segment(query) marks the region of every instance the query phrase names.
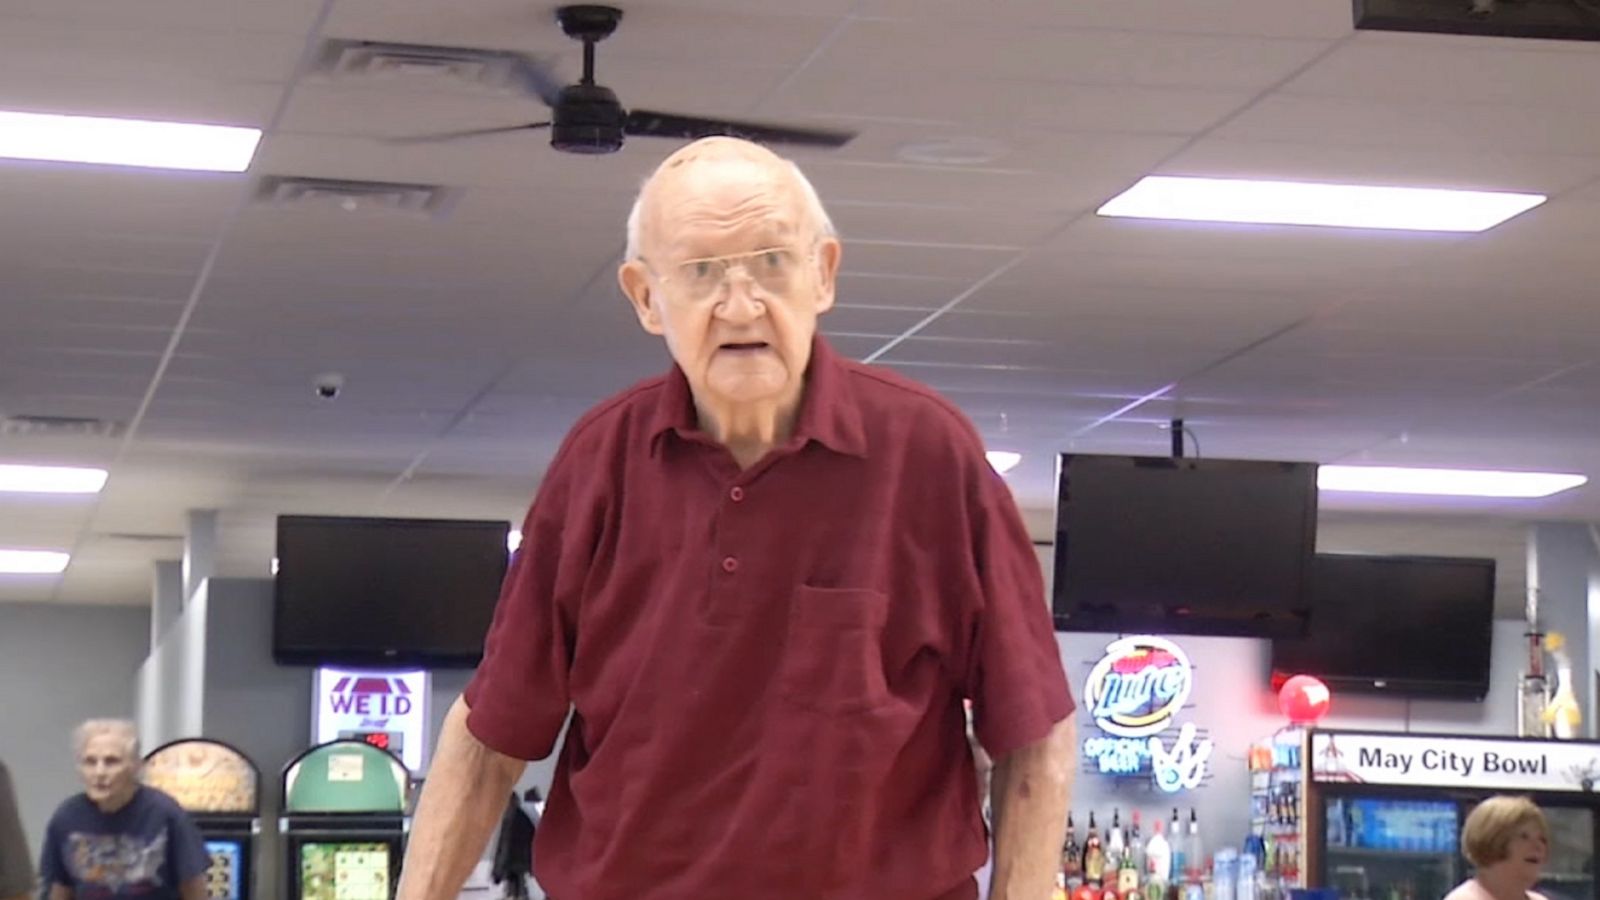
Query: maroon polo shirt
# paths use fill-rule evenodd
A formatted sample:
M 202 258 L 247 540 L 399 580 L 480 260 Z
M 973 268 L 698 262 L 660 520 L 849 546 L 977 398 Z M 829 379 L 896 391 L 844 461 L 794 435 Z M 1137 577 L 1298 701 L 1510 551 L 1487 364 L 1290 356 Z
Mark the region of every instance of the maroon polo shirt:
M 687 381 L 677 369 L 606 401 L 575 424 L 541 483 L 502 594 L 481 667 L 466 690 L 471 733 L 500 753 L 531 760 L 549 755 L 570 706 L 575 709 L 535 844 L 535 875 L 557 900 L 711 900 L 715 898 L 910 900 L 975 897 L 972 875 L 988 855 L 961 701 L 972 698 L 977 737 L 995 759 L 1041 738 L 1073 709 L 1044 599 L 1040 567 L 1008 488 L 987 463 L 981 439 L 959 411 L 930 390 L 888 371 L 843 360 L 818 338 L 793 438 L 747 471 L 698 428 Z

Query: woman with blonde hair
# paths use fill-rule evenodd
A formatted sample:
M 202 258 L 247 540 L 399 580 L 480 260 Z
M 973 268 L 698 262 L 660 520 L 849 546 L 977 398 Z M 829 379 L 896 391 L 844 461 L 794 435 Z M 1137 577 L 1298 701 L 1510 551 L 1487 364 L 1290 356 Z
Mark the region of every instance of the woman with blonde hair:
M 1444 900 L 1546 900 L 1532 889 L 1539 880 L 1542 868 L 1548 858 L 1549 826 L 1543 813 L 1530 799 L 1518 796 L 1493 796 L 1479 803 L 1466 818 L 1461 835 L 1462 852 L 1475 867 L 1474 875 L 1449 893 Z

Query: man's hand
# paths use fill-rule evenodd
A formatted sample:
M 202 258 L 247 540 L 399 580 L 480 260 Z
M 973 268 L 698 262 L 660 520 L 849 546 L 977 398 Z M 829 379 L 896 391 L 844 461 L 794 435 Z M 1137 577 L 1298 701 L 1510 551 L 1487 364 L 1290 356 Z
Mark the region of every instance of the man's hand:
M 1055 884 L 1076 757 L 1074 717 L 1070 716 L 1055 724 L 1043 740 L 1018 749 L 994 763 L 992 786 L 995 844 L 990 900 L 1048 900 Z
M 464 699 L 458 698 L 447 714 L 412 825 L 395 900 L 455 900 L 497 824 L 512 789 L 526 767 L 526 762 L 498 753 L 478 741 L 465 726 L 469 709 Z

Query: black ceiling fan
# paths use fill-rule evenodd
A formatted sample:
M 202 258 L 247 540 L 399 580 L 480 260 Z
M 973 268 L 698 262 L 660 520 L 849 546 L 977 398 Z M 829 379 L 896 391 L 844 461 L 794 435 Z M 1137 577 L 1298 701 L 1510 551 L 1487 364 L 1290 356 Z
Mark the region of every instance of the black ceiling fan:
M 708 118 L 622 107 L 614 92 L 594 80 L 595 43 L 613 34 L 622 16 L 622 10 L 604 5 L 568 5 L 556 9 L 556 18 L 565 34 L 584 43 L 583 78 L 577 83 L 563 86 L 542 61 L 524 54 L 516 54 L 514 64 L 517 76 L 527 91 L 541 99 L 552 111 L 551 121 L 461 131 L 397 140 L 402 143 L 436 142 L 549 127 L 551 147 L 564 152 L 590 154 L 613 153 L 622 147 L 626 136 L 644 136 L 690 139 L 718 135 L 738 136 L 759 142 L 832 147 L 842 146 L 855 137 L 855 132 L 789 127 L 734 120 Z

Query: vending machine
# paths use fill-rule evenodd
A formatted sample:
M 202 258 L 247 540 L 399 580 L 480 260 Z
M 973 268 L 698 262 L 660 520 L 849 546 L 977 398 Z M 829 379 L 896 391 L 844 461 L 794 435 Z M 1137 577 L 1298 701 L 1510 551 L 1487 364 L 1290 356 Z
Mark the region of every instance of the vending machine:
M 1470 863 L 1461 855 L 1460 830 L 1466 816 L 1478 801 L 1498 793 L 1526 795 L 1542 809 L 1550 823 L 1550 853 L 1537 891 L 1551 900 L 1600 900 L 1594 870 L 1600 823 L 1600 743 L 1432 734 L 1315 730 L 1308 733 L 1307 814 L 1305 828 L 1312 885 L 1337 889 L 1344 900 L 1429 900 L 1440 897 L 1471 874 Z
M 298 756 L 285 768 L 283 778 L 284 813 L 279 823 L 288 874 L 287 900 L 393 900 L 409 825 L 411 782 L 405 763 L 392 753 L 361 740 L 345 739 L 316 746 Z
M 219 741 L 195 738 L 173 741 L 158 747 L 145 756 L 142 768 L 143 783 L 171 795 L 192 817 L 202 835 L 210 861 L 206 874 L 208 900 L 251 900 L 260 825 L 260 776 L 258 767 L 238 749 Z

